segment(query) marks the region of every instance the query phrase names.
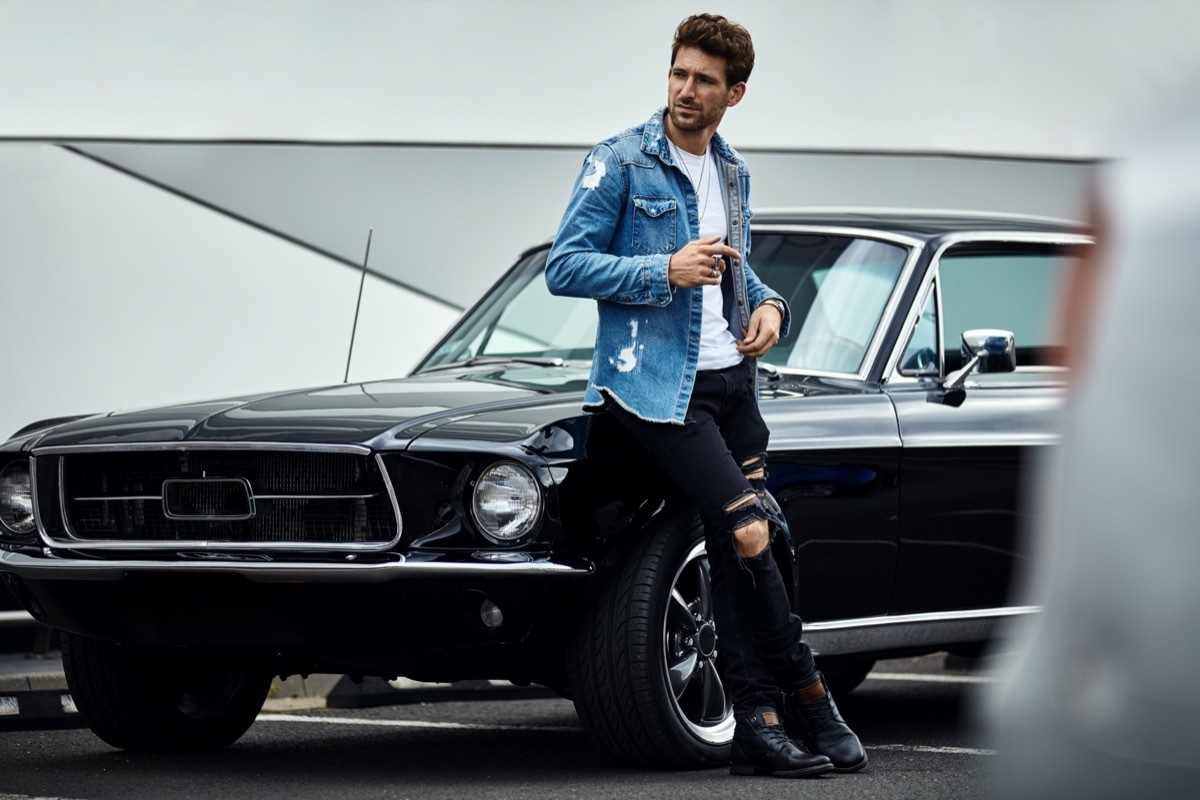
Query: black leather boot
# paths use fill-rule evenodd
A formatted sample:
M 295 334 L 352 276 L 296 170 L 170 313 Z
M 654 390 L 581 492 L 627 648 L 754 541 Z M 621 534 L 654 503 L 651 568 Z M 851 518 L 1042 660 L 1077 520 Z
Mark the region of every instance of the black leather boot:
M 731 762 L 730 773 L 736 775 L 765 775 L 784 778 L 807 777 L 831 771 L 835 768 L 828 757 L 821 755 L 812 755 L 788 738 L 775 711 L 771 709 L 761 709 L 750 717 L 737 718 L 731 749 Z
M 867 764 L 867 755 L 860 741 L 843 719 L 829 691 L 822 674 L 818 672 L 817 676 L 825 695 L 815 700 L 804 701 L 797 690 L 784 692 L 783 722 L 787 734 L 798 742 L 802 742 L 811 753 L 828 756 L 837 772 L 857 772 Z

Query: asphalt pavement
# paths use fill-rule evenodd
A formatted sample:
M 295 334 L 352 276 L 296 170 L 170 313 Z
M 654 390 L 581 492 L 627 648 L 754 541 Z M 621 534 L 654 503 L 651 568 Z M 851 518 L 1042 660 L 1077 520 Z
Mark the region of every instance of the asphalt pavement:
M 259 800 L 335 797 L 339 800 L 482 797 L 527 800 L 558 798 L 741 798 L 794 796 L 823 798 L 955 798 L 988 796 L 993 752 L 974 719 L 974 707 L 990 677 L 937 656 L 881 662 L 861 688 L 839 700 L 839 705 L 866 745 L 871 764 L 861 773 L 790 781 L 729 776 L 727 768 L 687 771 L 629 769 L 609 762 L 589 741 L 570 702 L 557 697 L 493 700 L 486 697 L 354 708 L 304 708 L 265 711 L 242 739 L 220 752 L 184 755 L 131 753 L 112 749 L 84 728 L 0 730 L 0 798 L 146 799 L 255 797 Z M 18 669 L 26 674 L 54 670 L 17 661 Z M 512 697 L 496 686 L 489 697 Z M 415 687 L 417 692 L 454 687 Z M 12 675 L 12 658 L 3 667 Z

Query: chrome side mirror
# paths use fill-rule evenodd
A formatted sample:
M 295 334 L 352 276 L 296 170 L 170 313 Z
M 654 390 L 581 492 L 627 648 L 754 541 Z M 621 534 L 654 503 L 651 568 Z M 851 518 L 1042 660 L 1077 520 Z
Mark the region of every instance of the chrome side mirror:
M 1014 334 L 1009 331 L 990 329 L 977 329 L 963 332 L 961 338 L 961 351 L 964 361 L 963 367 L 946 377 L 944 388 L 948 390 L 961 389 L 970 372 L 977 370 L 981 373 L 996 373 L 1013 372 L 1016 368 L 1016 355 Z

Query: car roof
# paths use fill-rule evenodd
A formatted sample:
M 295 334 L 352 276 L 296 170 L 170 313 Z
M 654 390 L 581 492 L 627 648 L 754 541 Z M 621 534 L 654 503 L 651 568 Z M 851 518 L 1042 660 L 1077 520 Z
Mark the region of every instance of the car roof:
M 755 209 L 753 215 L 754 225 L 780 225 L 858 228 L 904 234 L 917 239 L 927 240 L 948 234 L 971 232 L 1008 232 L 1061 233 L 1085 235 L 1091 233 L 1086 223 L 1068 219 L 1015 213 L 929 209 L 851 207 L 788 207 Z M 548 249 L 554 241 L 551 237 L 521 253 L 522 257 L 540 249 Z
M 968 232 L 1017 231 L 1078 234 L 1088 232 L 1084 223 L 1067 219 L 1010 213 L 892 208 L 847 208 L 788 208 L 754 209 L 754 224 L 803 225 L 855 228 L 868 228 L 906 234 L 918 238 L 927 239 L 946 234 Z

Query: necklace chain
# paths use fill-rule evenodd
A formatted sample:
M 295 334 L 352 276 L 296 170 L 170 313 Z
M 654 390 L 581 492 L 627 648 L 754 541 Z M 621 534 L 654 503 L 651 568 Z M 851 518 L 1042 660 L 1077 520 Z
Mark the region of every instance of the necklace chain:
M 705 177 L 708 163 L 711 159 L 708 147 L 704 151 L 701 164 L 699 182 L 692 176 L 686 160 L 678 146 L 668 139 L 668 141 L 675 152 L 677 160 L 690 180 L 697 195 L 703 195 L 699 216 L 702 221 L 706 211 L 710 193 L 709 188 L 705 182 Z

